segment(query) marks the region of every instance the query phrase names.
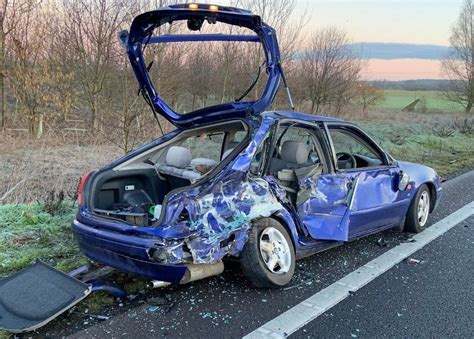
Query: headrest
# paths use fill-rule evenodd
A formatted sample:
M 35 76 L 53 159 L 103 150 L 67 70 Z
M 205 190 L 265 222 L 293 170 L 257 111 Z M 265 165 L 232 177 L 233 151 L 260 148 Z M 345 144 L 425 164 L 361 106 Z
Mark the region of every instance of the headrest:
M 308 147 L 305 143 L 291 140 L 286 140 L 283 144 L 281 148 L 280 158 L 285 161 L 298 164 L 302 164 L 308 161 L 309 151 Z
M 177 146 L 173 146 L 171 147 L 170 147 L 166 155 L 166 163 L 169 167 L 170 166 L 183 169 L 189 166 L 191 162 L 192 158 L 192 154 L 191 154 L 190 150 L 184 147 Z

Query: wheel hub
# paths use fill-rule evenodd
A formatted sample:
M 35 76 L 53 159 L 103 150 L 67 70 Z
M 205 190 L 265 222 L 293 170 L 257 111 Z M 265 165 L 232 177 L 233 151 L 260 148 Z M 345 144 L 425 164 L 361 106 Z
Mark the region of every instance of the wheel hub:
M 417 218 L 418 216 L 418 222 L 421 227 L 425 226 L 426 223 L 429 215 L 430 207 L 430 198 L 428 192 L 424 191 L 420 195 L 419 199 L 418 204 Z
M 283 274 L 289 271 L 291 264 L 291 253 L 290 248 L 286 239 L 280 231 L 272 227 L 269 227 L 262 231 L 259 241 L 260 253 L 266 266 L 272 273 L 279 274 Z

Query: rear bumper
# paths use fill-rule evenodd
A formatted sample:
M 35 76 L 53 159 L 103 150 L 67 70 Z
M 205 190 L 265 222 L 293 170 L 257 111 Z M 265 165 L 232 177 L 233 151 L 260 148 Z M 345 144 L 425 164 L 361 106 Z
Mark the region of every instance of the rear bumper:
M 154 280 L 158 280 L 172 282 L 180 282 L 186 272 L 187 268 L 185 265 L 167 265 L 158 263 L 149 259 L 148 251 L 154 244 L 156 240 L 121 234 L 91 227 L 76 220 L 72 221 L 72 227 L 75 239 L 83 254 L 95 261 L 115 268 L 119 270 L 138 275 Z

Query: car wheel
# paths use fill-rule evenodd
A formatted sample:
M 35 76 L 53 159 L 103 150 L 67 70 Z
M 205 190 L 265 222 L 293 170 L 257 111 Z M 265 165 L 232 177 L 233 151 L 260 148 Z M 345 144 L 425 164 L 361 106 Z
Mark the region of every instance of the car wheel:
M 295 268 L 295 252 L 293 244 L 289 235 L 285 227 L 275 220 L 270 218 L 264 218 L 255 222 L 249 232 L 249 238 L 240 256 L 240 260 L 243 273 L 255 286 L 262 288 L 278 288 L 288 284 L 293 276 Z
M 422 185 L 418 190 L 417 193 L 410 206 L 406 218 L 405 227 L 405 231 L 414 233 L 418 233 L 422 231 L 425 227 L 427 223 L 430 211 L 431 203 L 430 191 L 426 185 Z

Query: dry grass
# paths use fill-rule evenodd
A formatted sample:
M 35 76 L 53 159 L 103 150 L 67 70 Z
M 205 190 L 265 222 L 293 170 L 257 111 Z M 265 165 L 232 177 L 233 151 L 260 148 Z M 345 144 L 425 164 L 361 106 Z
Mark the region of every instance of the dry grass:
M 11 135 L 11 133 L 0 133 L 0 203 L 26 203 L 44 200 L 50 191 L 64 192 L 66 198 L 73 198 L 80 176 L 89 170 L 103 166 L 121 154 L 120 150 L 114 146 L 97 144 L 82 144 L 71 138 L 59 138 L 49 134 L 40 140 L 36 140 L 28 137 Z
M 19 131 L 0 132 L 0 203 L 26 203 L 45 200 L 51 191 L 64 192 L 66 199 L 73 198 L 80 176 L 92 169 L 101 167 L 122 154 L 120 148 L 113 145 L 102 136 L 62 134 L 49 129 L 41 141 L 28 137 L 27 133 Z M 392 153 L 403 158 L 407 147 L 415 146 L 419 150 L 430 150 L 434 139 L 445 145 L 446 155 L 436 150 L 435 159 L 430 156 L 428 160 L 423 156 L 424 152 L 412 152 L 406 160 L 428 163 L 444 174 L 451 174 L 473 164 L 472 153 L 467 150 L 460 153 L 456 148 L 469 148 L 468 144 L 474 137 L 470 132 L 473 128 L 472 119 L 463 114 L 448 113 L 440 114 L 430 114 L 399 112 L 381 109 L 362 114 L 357 107 L 347 109 L 343 118 L 357 123 L 366 128 Z M 440 128 L 456 131 L 447 136 L 440 135 Z M 415 138 L 413 134 L 421 134 L 425 137 L 421 141 Z M 151 138 L 142 136 L 142 140 Z M 456 165 L 449 164 L 455 161 Z

